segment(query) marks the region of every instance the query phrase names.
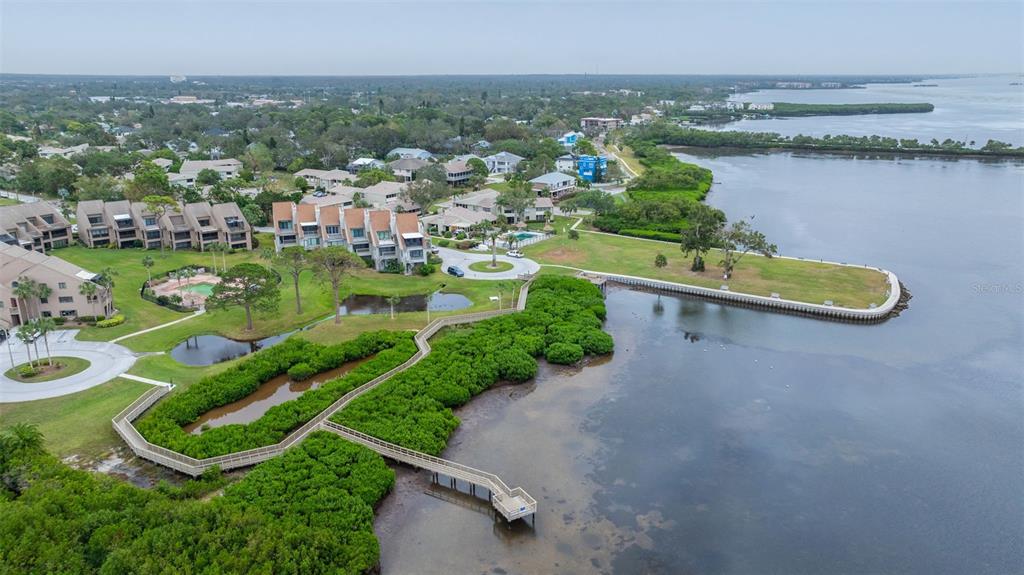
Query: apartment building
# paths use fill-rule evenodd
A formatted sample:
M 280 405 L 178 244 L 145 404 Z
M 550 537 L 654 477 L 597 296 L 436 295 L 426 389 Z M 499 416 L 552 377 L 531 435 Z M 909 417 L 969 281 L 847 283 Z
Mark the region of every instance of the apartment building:
M 345 208 L 337 205 L 295 204 L 288 202 L 275 202 L 272 207 L 276 251 L 289 246 L 300 246 L 306 249 L 315 249 L 322 246 L 344 246 L 360 256 L 372 261 L 379 272 L 396 265 L 406 273 L 411 273 L 416 266 L 426 263 L 428 245 L 418 218 L 413 213 L 400 213 L 387 209 Z
M 224 243 L 235 249 L 252 249 L 252 230 L 236 203 L 213 204 L 201 202 L 178 207 L 159 216 L 141 202 L 88 200 L 78 203 L 77 213 L 79 241 L 88 247 L 101 247 L 113 245 L 119 248 L 140 246 L 149 249 L 158 249 L 162 246 L 175 250 L 186 249 L 197 249 L 203 251 L 213 242 Z
M 29 250 L 39 251 L 45 253 L 55 248 L 67 246 L 72 238 L 71 225 L 52 203 L 43 201 L 0 207 L 0 243 L 19 246 Z
M 54 256 L 49 256 L 14 245 L 0 244 L 0 324 L 4 327 L 20 325 L 29 319 L 39 316 L 68 318 L 81 316 L 104 315 L 114 312 L 112 297 L 99 289 L 93 298 L 87 298 L 79 292 L 82 283 L 97 281 L 98 275 Z M 50 288 L 52 292 L 48 297 L 25 302 L 18 299 L 13 293 L 20 277 L 27 277 Z
M 602 131 L 613 130 L 621 126 L 623 122 L 620 118 L 601 117 L 585 117 L 581 119 L 581 127 L 584 131 L 591 130 Z
M 392 172 L 398 181 L 403 182 L 412 182 L 415 178 L 415 173 L 419 170 L 430 165 L 430 162 L 417 158 L 402 158 L 388 163 L 388 167 Z
M 449 231 L 461 231 L 469 227 L 488 221 L 499 221 L 509 224 L 519 223 L 519 217 L 515 212 L 498 205 L 499 191 L 488 188 L 463 195 L 437 204 L 438 214 L 423 217 L 423 222 L 430 229 L 435 229 L 440 232 Z M 533 204 L 524 211 L 523 222 L 545 222 L 553 209 L 553 203 L 551 197 L 537 197 Z
M 532 185 L 533 189 L 539 193 L 548 193 L 553 199 L 574 192 L 576 188 L 576 176 L 570 175 L 559 172 L 550 172 L 529 180 Z
M 515 173 L 517 167 L 525 158 L 506 151 L 501 152 L 488 156 L 483 159 L 490 173 L 495 174 Z
M 334 170 L 324 170 L 307 168 L 296 172 L 293 176 L 304 178 L 312 188 L 325 190 L 338 185 L 353 181 L 357 178 L 357 176 L 345 170 L 336 169 Z
M 202 171 L 208 169 L 218 173 L 221 179 L 229 179 L 237 176 L 243 166 L 239 160 L 232 158 L 212 160 L 185 160 L 182 164 L 177 174 L 173 173 L 169 174 L 169 181 L 173 184 L 193 186 L 198 175 Z

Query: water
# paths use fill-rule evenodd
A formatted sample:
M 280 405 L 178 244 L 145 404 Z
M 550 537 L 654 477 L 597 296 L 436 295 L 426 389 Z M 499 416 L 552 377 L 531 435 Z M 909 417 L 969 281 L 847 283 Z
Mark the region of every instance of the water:
M 882 325 L 847 325 L 720 305 L 699 300 L 614 289 L 609 295 L 607 328 L 617 342 L 613 357 L 580 370 L 544 367 L 534 383 L 491 390 L 459 411 L 462 423 L 444 456 L 500 475 L 510 486 L 522 485 L 540 501 L 536 530 L 495 526 L 485 514 L 429 496 L 429 476 L 402 471 L 395 493 L 383 502 L 377 522 L 384 573 L 593 573 L 1020 573 L 1024 558 L 1024 392 L 1021 353 L 1024 341 L 1024 163 L 965 160 L 903 160 L 788 154 L 696 157 L 714 170 L 717 183 L 708 200 L 734 217 L 756 216 L 753 222 L 786 254 L 876 264 L 896 271 L 915 296 L 907 313 Z
M 351 371 L 369 359 L 365 358 L 360 360 L 349 362 L 337 368 L 323 372 L 301 382 L 292 381 L 286 373 L 269 380 L 260 386 L 251 394 L 239 400 L 208 411 L 195 421 L 183 428 L 187 433 L 199 434 L 206 428 L 212 428 L 230 424 L 242 424 L 251 422 L 261 417 L 270 408 L 301 396 L 306 391 L 317 388 L 324 383 L 338 378 Z
M 170 355 L 178 362 L 186 365 L 203 366 L 234 359 L 274 345 L 282 341 L 298 330 L 294 330 L 255 341 L 240 341 L 217 335 L 205 335 L 193 336 L 178 344 L 170 351 Z M 426 311 L 429 305 L 430 311 L 454 311 L 472 306 L 472 301 L 462 294 L 437 292 L 427 295 L 415 295 L 402 297 L 394 307 L 395 313 L 419 311 Z M 351 295 L 343 300 L 340 309 L 340 315 L 361 315 L 390 313 L 391 308 L 385 297 L 368 295 Z M 301 329 L 306 329 L 316 324 L 312 324 Z
M 927 102 L 936 105 L 932 113 L 790 118 L 782 119 L 744 120 L 728 124 L 727 129 L 749 131 L 776 132 L 789 136 L 800 134 L 816 136 L 845 134 L 858 136 L 875 135 L 904 138 L 916 138 L 922 141 L 953 139 L 960 141 L 975 141 L 975 146 L 982 146 L 989 138 L 1024 146 L 1024 86 L 1010 84 L 1023 81 L 1020 76 L 994 76 L 990 77 L 924 80 L 921 84 L 937 84 L 937 87 L 915 87 L 911 84 L 869 84 L 863 89 L 791 90 L 766 90 L 735 95 L 732 99 L 747 102 L 839 103 L 872 103 L 883 102 L 906 103 Z

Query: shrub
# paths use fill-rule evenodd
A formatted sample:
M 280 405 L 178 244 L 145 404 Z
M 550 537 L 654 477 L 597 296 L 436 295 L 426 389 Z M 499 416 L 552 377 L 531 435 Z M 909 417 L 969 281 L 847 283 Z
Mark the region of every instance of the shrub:
M 662 268 L 667 266 L 667 257 L 663 254 L 660 253 L 655 256 L 654 265 L 658 268 Z
M 298 363 L 290 367 L 287 372 L 290 379 L 294 381 L 303 381 L 311 377 L 316 374 L 316 370 L 307 363 L 303 362 L 302 363 Z
M 418 269 L 418 273 L 422 276 L 428 276 L 436 272 L 437 268 L 435 264 L 429 263 L 421 265 Z
M 38 373 L 36 369 L 29 365 L 25 365 L 18 368 L 18 376 L 25 378 L 29 378 L 34 377 Z
M 456 248 L 462 250 L 466 250 L 470 249 L 475 246 L 478 242 L 471 240 L 463 240 L 456 243 Z
M 53 318 L 56 325 L 59 326 L 63 326 L 66 322 L 66 318 L 64 317 L 57 317 Z
M 460 231 L 455 235 L 455 239 L 459 240 L 463 240 L 467 238 L 467 234 L 464 232 Z
M 606 333 L 598 329 L 586 330 L 579 338 L 579 344 L 586 354 L 597 355 L 601 355 L 609 353 L 614 349 L 614 343 L 612 337 Z
M 118 314 L 108 319 L 102 320 L 96 322 L 96 327 L 102 328 L 106 328 L 116 326 L 124 323 L 126 319 L 124 315 Z
M 451 241 L 447 239 L 441 239 L 434 242 L 440 247 L 448 247 L 451 245 Z
M 584 350 L 580 345 L 572 343 L 557 342 L 548 346 L 545 352 L 546 359 L 551 363 L 568 365 L 577 363 L 584 357 Z
M 452 233 L 450 231 L 446 231 L 442 234 L 444 238 L 450 238 L 452 237 Z
M 569 239 L 574 240 L 578 240 L 579 238 L 579 233 L 578 231 L 574 229 L 570 229 L 568 233 L 568 235 Z
M 628 229 L 624 228 L 617 231 L 619 234 L 627 236 L 649 239 L 661 240 L 662 241 L 679 243 L 681 240 L 681 233 L 677 232 L 669 232 L 654 230 L 638 229 L 632 228 Z
M 435 265 L 439 265 L 443 262 L 442 258 L 438 256 L 431 253 L 427 257 L 427 263 Z

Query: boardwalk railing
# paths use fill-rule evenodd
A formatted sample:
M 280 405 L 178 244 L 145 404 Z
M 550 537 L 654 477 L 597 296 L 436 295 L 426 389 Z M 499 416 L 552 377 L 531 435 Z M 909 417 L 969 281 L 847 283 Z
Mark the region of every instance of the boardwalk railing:
M 217 466 L 224 470 L 250 466 L 275 457 L 317 429 L 332 431 L 375 450 L 386 457 L 486 487 L 494 494 L 492 503 L 501 514 L 510 520 L 534 513 L 536 509 L 536 501 L 520 488 L 510 489 L 495 475 L 394 445 L 328 421 L 330 417 L 354 400 L 396 374 L 414 365 L 430 352 L 429 338 L 445 327 L 472 323 L 525 309 L 528 292 L 533 276 L 523 275 L 519 277 L 527 282 L 521 287 L 515 308 L 440 317 L 432 321 L 414 336 L 418 351 L 402 364 L 347 393 L 318 415 L 276 444 L 204 459 L 197 459 L 151 443 L 142 436 L 132 423 L 160 399 L 171 391 L 172 387 L 155 387 L 145 393 L 112 419 L 114 429 L 136 455 L 142 458 L 189 475 L 198 476 L 208 469 Z

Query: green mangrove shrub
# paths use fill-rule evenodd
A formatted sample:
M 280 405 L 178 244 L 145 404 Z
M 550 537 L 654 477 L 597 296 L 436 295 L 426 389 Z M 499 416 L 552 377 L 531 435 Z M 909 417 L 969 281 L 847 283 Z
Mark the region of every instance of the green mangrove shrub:
M 272 347 L 256 352 L 238 364 L 218 374 L 204 378 L 181 393 L 170 397 L 159 403 L 135 424 L 140 433 L 150 442 L 197 458 L 205 458 L 273 444 L 282 440 L 287 434 L 309 421 L 346 393 L 403 363 L 417 351 L 410 332 L 375 331 L 365 333 L 352 340 L 328 346 L 293 337 Z M 372 356 L 371 359 L 344 375 L 305 392 L 297 398 L 273 407 L 258 419 L 247 424 L 233 424 L 209 429 L 198 435 L 187 434 L 182 428 L 209 410 L 241 399 L 252 393 L 261 385 L 301 364 L 307 364 L 314 374 L 336 368 L 348 362 Z
M 603 296 L 598 288 L 585 281 L 567 277 L 541 276 L 531 286 L 525 311 L 493 318 L 442 334 L 431 344 L 432 352 L 415 365 L 393 377 L 357 399 L 332 417 L 334 421 L 394 443 L 431 454 L 439 454 L 444 448 L 450 434 L 460 423 L 450 409 L 463 404 L 498 381 L 520 382 L 532 378 L 537 372 L 536 357 L 543 356 L 550 360 L 568 357 L 573 364 L 584 356 L 584 347 L 597 353 L 609 353 L 613 346 L 611 337 L 601 331 L 602 320 L 605 316 Z M 573 350 L 571 358 L 562 352 L 567 346 Z
M 550 363 L 570 365 L 577 363 L 584 357 L 584 351 L 583 347 L 575 343 L 561 342 L 555 342 L 549 346 L 545 351 L 545 357 Z

